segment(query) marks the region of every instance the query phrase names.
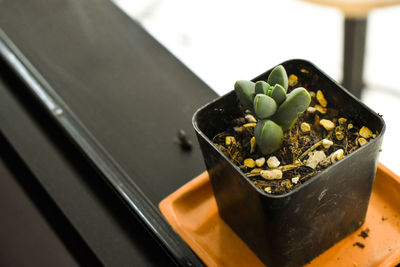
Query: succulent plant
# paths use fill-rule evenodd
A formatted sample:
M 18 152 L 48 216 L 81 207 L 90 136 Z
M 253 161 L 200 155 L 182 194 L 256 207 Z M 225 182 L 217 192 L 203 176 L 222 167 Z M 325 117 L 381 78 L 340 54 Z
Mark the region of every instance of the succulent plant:
M 243 80 L 236 81 L 234 88 L 237 96 L 243 107 L 252 111 L 258 120 L 257 124 L 254 130 L 254 134 L 257 145 L 263 154 L 269 154 L 278 150 L 283 140 L 284 131 L 290 130 L 296 122 L 299 115 L 305 111 L 311 102 L 311 98 L 307 90 L 302 87 L 296 88 L 287 94 L 288 84 L 288 77 L 286 71 L 281 64 L 272 70 L 266 82 L 264 81 L 258 81 L 255 83 L 251 81 Z

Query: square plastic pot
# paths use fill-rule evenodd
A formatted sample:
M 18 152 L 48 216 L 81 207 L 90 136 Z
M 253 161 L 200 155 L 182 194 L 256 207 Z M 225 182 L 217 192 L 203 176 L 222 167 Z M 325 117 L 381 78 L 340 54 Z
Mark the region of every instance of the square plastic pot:
M 201 148 L 221 217 L 267 266 L 297 266 L 305 264 L 346 236 L 358 229 L 364 222 L 377 166 L 379 153 L 385 129 L 385 124 L 381 117 L 353 96 L 310 62 L 302 60 L 290 60 L 282 63 L 288 74 L 295 74 L 302 79 L 304 87 L 310 90 L 322 89 L 331 107 L 337 108 L 344 117 L 351 118 L 360 126 L 365 126 L 380 133 L 376 138 L 327 168 L 290 192 L 282 195 L 272 195 L 259 190 L 244 173 L 211 142 L 212 138 L 217 134 L 227 129 L 233 119 L 241 115 L 237 107 L 237 98 L 233 91 L 200 108 L 193 116 L 193 123 Z M 266 80 L 271 69 L 252 81 Z

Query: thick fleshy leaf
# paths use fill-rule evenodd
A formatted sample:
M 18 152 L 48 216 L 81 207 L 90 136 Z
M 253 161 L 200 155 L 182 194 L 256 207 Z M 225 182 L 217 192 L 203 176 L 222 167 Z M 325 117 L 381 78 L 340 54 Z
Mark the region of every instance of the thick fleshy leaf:
M 260 150 L 264 154 L 269 154 L 274 152 L 279 149 L 283 139 L 283 131 L 281 127 L 274 122 L 270 120 L 263 120 L 258 122 L 256 126 L 254 131 L 256 143 Z
M 287 91 L 288 87 L 288 77 L 285 68 L 281 65 L 279 65 L 273 69 L 270 74 L 268 78 L 267 83 L 271 86 L 275 86 L 273 85 L 279 84 L 285 89 L 285 93 Z
M 270 85 L 264 81 L 257 81 L 255 84 L 255 94 L 264 94 L 268 95 L 268 92 L 272 89 Z
M 274 99 L 277 104 L 280 105 L 283 103 L 286 98 L 286 90 L 279 84 L 277 84 L 272 88 L 270 96 Z
M 281 125 L 284 131 L 289 129 L 293 127 L 294 123 L 299 115 L 305 111 L 311 102 L 311 98 L 309 94 L 305 88 L 301 87 L 295 89 L 287 95 L 286 99 L 280 106 L 276 112 L 272 119 L 278 124 Z
M 255 94 L 255 83 L 250 81 L 244 80 L 238 80 L 240 81 L 236 81 L 234 86 L 235 92 L 241 104 L 242 104 L 244 108 L 248 109 L 252 109 L 253 101 Z
M 256 117 L 260 119 L 265 119 L 273 115 L 276 111 L 278 107 L 277 104 L 274 99 L 264 94 L 257 94 L 254 99 L 253 106 Z

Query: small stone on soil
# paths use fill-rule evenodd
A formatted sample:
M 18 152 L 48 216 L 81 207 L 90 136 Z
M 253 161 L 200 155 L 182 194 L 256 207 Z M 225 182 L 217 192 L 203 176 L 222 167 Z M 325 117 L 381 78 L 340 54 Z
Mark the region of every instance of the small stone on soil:
M 363 126 L 360 130 L 359 132 L 360 136 L 361 136 L 366 139 L 370 138 L 371 136 L 372 138 L 372 131 L 368 128 L 365 126 Z
M 322 145 L 325 149 L 329 149 L 333 144 L 333 143 L 332 141 L 327 139 L 323 139 L 322 141 Z
M 274 170 L 262 170 L 260 173 L 261 177 L 262 177 L 267 180 L 274 180 L 281 179 L 283 175 L 282 171 L 277 169 L 272 169 Z
M 245 117 L 246 120 L 250 123 L 256 123 L 257 121 L 257 120 L 253 115 L 249 114 L 248 113 Z
M 342 159 L 343 159 L 344 155 L 344 150 L 342 149 L 338 149 L 338 150 L 332 153 L 331 158 L 332 163 L 333 163 Z
M 319 123 L 327 130 L 329 131 L 334 129 L 335 128 L 335 124 L 331 121 L 326 119 L 321 119 Z
M 315 105 L 315 109 L 322 114 L 326 114 L 327 112 L 327 108 L 323 107 L 319 105 Z
M 311 152 L 309 157 L 306 161 L 305 165 L 313 169 L 315 169 L 319 163 L 325 160 L 326 158 L 326 156 L 324 152 L 322 151 L 314 151 L 312 152 Z
M 265 187 L 264 191 L 268 193 L 272 193 L 272 188 L 268 186 L 269 187 Z
M 268 167 L 273 169 L 279 167 L 280 163 L 280 161 L 276 158 L 278 157 L 273 156 L 271 157 L 267 160 L 267 163 Z
M 358 139 L 358 144 L 359 142 L 360 146 L 362 146 L 368 143 L 368 142 L 364 137 L 363 139 L 362 137 Z
M 262 157 L 260 158 L 255 160 L 255 164 L 256 162 L 257 167 L 262 167 L 265 163 L 266 161 L 264 157 Z
M 316 108 L 314 107 L 308 107 L 307 110 L 308 113 L 314 113 L 316 110 Z
M 256 125 L 256 123 L 247 123 L 242 126 L 246 128 L 255 127 Z
M 318 101 L 322 107 L 326 107 L 327 106 L 327 102 L 321 90 L 318 90 L 316 94 L 316 97 Z
M 253 168 L 257 165 L 256 164 L 254 160 L 250 158 L 248 158 L 244 160 L 244 166 L 249 168 Z
M 310 124 L 309 124 L 305 122 L 301 123 L 300 127 L 303 132 L 306 133 L 311 131 L 311 128 Z

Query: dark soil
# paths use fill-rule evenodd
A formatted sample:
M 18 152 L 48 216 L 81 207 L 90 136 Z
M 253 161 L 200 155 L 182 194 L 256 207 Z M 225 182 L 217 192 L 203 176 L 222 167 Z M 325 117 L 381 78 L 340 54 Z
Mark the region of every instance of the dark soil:
M 279 150 L 273 154 L 267 155 L 261 154 L 257 147 L 253 153 L 250 153 L 251 147 L 250 141 L 254 134 L 254 127 L 246 121 L 245 116 L 252 113 L 244 110 L 238 102 L 238 108 L 241 110 L 242 116 L 232 120 L 231 127 L 225 131 L 218 134 L 213 138 L 214 144 L 230 158 L 249 178 L 256 186 L 265 192 L 273 194 L 283 194 L 289 192 L 329 166 L 332 162 L 327 160 L 318 164 L 315 169 L 305 166 L 304 162 L 308 159 L 309 155 L 305 152 L 315 144 L 324 139 L 332 140 L 333 144 L 329 149 L 320 146 L 314 150 L 323 150 L 327 157 L 339 149 L 343 149 L 344 157 L 360 147 L 359 141 L 360 135 L 359 131 L 362 125 L 358 125 L 350 118 L 344 116 L 336 109 L 329 107 L 329 99 L 326 99 L 328 103 L 326 109 L 326 113 L 305 111 L 299 118 L 292 130 L 285 133 L 283 144 Z M 250 158 L 255 160 L 264 157 L 267 161 L 270 156 L 276 156 L 280 162 L 280 167 L 288 165 L 292 165 L 297 162 L 297 166 L 288 170 L 283 171 L 283 178 L 275 180 L 267 180 L 259 175 L 260 170 L 266 170 L 270 169 L 266 163 L 261 167 L 257 167 L 251 168 L 244 166 L 244 160 Z M 326 119 L 331 121 L 335 124 L 335 128 L 329 131 L 319 124 L 321 119 Z M 316 92 L 309 91 L 312 96 L 312 101 L 309 107 L 318 107 L 319 103 L 315 96 Z M 301 129 L 301 125 L 304 121 L 311 126 L 311 131 L 305 133 Z M 226 145 L 226 136 L 233 136 L 235 140 L 234 144 Z M 299 181 L 295 184 L 291 179 L 295 177 L 299 177 Z M 298 86 L 289 87 L 289 91 Z M 373 137 L 366 140 L 370 141 Z M 238 129 L 242 129 L 241 133 Z
M 361 237 L 365 239 L 369 236 L 369 232 L 370 232 L 369 228 L 366 228 L 364 231 L 363 229 L 359 235 Z
M 356 242 L 352 245 L 354 246 L 358 246 L 358 247 L 363 249 L 365 246 L 364 244 L 359 242 Z

